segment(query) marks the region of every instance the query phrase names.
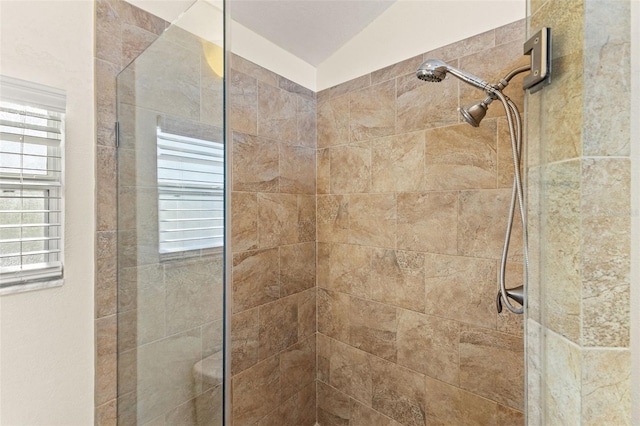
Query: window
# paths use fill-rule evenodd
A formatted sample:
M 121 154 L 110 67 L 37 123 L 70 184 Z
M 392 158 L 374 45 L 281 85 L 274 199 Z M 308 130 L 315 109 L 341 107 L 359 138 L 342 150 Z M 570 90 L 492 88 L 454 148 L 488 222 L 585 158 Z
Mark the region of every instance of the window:
M 157 140 L 158 207 L 159 211 L 159 252 L 163 254 L 222 247 L 224 239 L 224 203 L 223 199 L 224 177 L 224 147 L 221 143 L 166 133 L 158 128 Z
M 61 279 L 63 271 L 63 181 L 62 177 L 63 163 L 64 115 L 65 96 L 58 90 L 2 76 L 0 80 L 0 289 L 23 284 Z

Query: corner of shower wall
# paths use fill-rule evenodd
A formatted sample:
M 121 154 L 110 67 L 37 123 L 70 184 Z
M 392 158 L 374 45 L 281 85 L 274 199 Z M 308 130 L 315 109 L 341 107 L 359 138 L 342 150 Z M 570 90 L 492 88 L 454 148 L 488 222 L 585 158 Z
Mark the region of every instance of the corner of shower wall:
M 233 177 L 231 196 L 231 309 L 231 419 L 234 425 L 313 425 L 316 420 L 316 199 L 316 93 L 234 54 L 230 54 L 228 105 L 230 122 Z
M 527 329 L 528 425 L 630 423 L 629 377 L 630 361 L 629 340 L 630 198 L 629 1 L 603 2 L 594 0 L 532 1 L 528 3 L 528 32 L 532 34 L 545 25 L 553 30 L 552 84 L 536 94 L 527 94 L 527 129 L 528 213 L 532 273 L 529 278 Z

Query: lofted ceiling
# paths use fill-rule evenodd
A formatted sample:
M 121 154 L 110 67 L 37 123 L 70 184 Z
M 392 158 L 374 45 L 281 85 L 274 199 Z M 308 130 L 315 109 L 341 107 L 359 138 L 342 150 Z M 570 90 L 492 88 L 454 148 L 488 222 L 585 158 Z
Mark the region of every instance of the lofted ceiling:
M 233 19 L 306 62 L 316 67 L 357 34 L 393 4 L 396 0 L 237 0 L 228 2 Z

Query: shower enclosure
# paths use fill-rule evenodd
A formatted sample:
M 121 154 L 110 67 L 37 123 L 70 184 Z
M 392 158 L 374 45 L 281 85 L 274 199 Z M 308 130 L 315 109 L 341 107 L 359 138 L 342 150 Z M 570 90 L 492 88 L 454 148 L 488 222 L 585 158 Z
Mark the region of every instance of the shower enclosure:
M 156 34 L 137 28 L 161 25 L 140 10 L 120 14 L 121 45 L 128 64 L 117 77 L 118 165 L 118 300 L 117 391 L 96 399 L 100 406 L 117 399 L 118 425 L 223 425 L 276 425 L 280 426 L 472 424 L 589 424 L 629 424 L 629 244 L 629 1 L 529 0 L 527 19 L 482 33 L 316 93 L 242 57 L 229 54 L 228 94 L 223 86 L 222 12 L 203 0 L 196 3 L 175 22 Z M 552 85 L 525 97 L 519 76 L 506 91 L 525 114 L 524 168 L 531 261 L 525 316 L 496 312 L 495 302 L 513 168 L 507 120 L 499 108 L 490 108 L 477 130 L 462 122 L 455 109 L 478 100 L 479 91 L 451 78 L 434 85 L 416 80 L 415 71 L 426 58 L 437 57 L 492 81 L 530 62 L 521 52 L 525 39 L 546 25 L 554 29 Z M 522 231 L 516 228 L 507 264 L 507 283 L 523 281 Z M 224 156 L 234 155 L 232 202 L 225 208 Z M 224 214 L 233 216 L 232 244 L 224 244 Z M 109 372 L 98 358 L 97 389 Z M 104 13 L 97 28 L 109 28 L 111 16 Z M 232 119 L 226 141 L 225 106 Z M 225 311 L 231 333 L 223 338 Z M 140 49 L 134 61 L 125 54 Z M 223 399 L 231 409 L 224 419 Z M 233 393 L 222 391 L 233 381 Z
M 118 164 L 118 425 L 168 424 L 223 425 L 223 353 L 224 191 L 223 46 L 223 13 L 208 3 L 199 2 L 192 6 L 117 76 Z

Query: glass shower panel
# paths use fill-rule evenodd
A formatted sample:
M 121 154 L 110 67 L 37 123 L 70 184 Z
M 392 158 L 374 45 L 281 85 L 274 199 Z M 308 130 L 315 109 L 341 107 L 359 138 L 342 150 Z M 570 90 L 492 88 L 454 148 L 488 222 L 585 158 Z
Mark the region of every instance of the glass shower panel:
M 117 91 L 119 134 L 118 163 L 118 425 L 168 424 L 223 425 L 223 270 L 224 220 L 223 31 L 223 12 L 208 2 L 198 1 L 127 67 L 117 77 Z

